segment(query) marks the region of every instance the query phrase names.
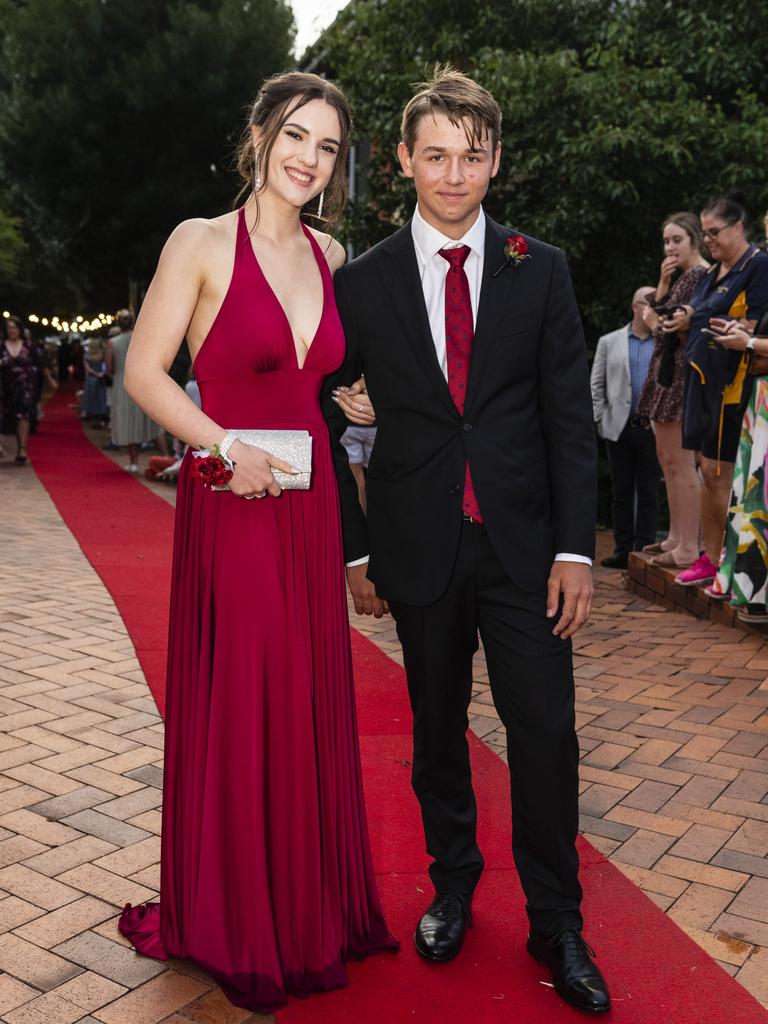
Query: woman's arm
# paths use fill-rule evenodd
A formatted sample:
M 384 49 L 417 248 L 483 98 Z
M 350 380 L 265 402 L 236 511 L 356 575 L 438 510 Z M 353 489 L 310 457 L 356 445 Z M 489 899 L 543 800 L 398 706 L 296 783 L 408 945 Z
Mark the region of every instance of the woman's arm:
M 169 377 L 168 372 L 181 345 L 197 305 L 204 279 L 203 254 L 211 242 L 211 228 L 205 221 L 193 220 L 182 223 L 175 229 L 163 249 L 156 272 L 147 293 L 130 342 L 125 364 L 125 386 L 128 393 L 152 419 L 174 435 L 198 447 L 210 447 L 222 441 L 226 432 L 197 407 L 180 387 Z
M 152 419 L 174 436 L 196 447 L 210 448 L 224 441 L 227 431 L 204 413 L 169 375 L 169 370 L 185 336 L 198 302 L 205 278 L 204 255 L 215 245 L 214 228 L 204 220 L 192 220 L 183 223 L 175 229 L 165 246 L 133 332 L 126 359 L 125 386 L 128 393 Z M 287 463 L 255 447 L 236 441 L 228 451 L 236 466 L 230 486 L 237 495 L 269 493 L 277 498 L 281 489 L 272 475 L 272 467 L 291 473 L 296 472 Z
M 40 349 L 33 346 L 32 350 L 32 357 L 34 365 L 42 375 L 52 390 L 58 389 L 58 382 L 53 378 L 48 365 L 46 354 Z

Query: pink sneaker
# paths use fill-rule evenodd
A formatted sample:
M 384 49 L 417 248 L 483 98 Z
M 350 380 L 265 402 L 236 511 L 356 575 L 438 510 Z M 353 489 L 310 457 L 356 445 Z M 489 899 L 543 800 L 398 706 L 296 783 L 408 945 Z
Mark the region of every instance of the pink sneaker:
M 717 577 L 712 584 L 704 588 L 704 593 L 710 598 L 714 600 L 725 600 L 730 597 L 730 593 L 722 590 L 717 579 Z
M 717 574 L 717 566 L 714 565 L 705 552 L 699 558 L 690 568 L 684 570 L 676 576 L 674 582 L 682 586 L 696 586 L 713 581 Z

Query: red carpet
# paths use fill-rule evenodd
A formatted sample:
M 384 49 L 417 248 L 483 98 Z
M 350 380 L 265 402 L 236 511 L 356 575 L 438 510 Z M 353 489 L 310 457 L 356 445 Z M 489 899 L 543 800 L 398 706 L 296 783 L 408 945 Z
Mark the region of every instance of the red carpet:
M 352 631 L 363 763 L 374 856 L 390 927 L 403 941 L 402 953 L 350 965 L 350 984 L 345 990 L 293 1003 L 278 1015 L 280 1024 L 399 1024 L 441 1021 L 447 1024 L 555 1024 L 586 1019 L 560 1001 L 546 983 L 549 976 L 523 952 L 526 927 L 522 896 L 511 859 L 507 770 L 499 758 L 472 736 L 471 743 L 480 815 L 480 840 L 487 866 L 475 900 L 475 922 L 460 958 L 450 965 L 432 966 L 419 961 L 411 945 L 412 927 L 425 906 L 430 891 L 417 806 L 410 789 L 410 718 L 402 670 L 361 634 Z M 64 393 L 49 401 L 41 434 L 31 439 L 30 454 L 35 470 L 85 554 L 110 591 L 130 633 L 159 709 L 163 710 L 164 656 L 173 515 L 170 507 L 106 458 L 87 441 Z M 635 1024 L 768 1024 L 768 1013 L 592 846 L 580 841 L 587 937 L 600 953 L 599 963 L 610 983 L 615 1007 L 606 1019 Z
M 39 434 L 29 437 L 28 453 L 38 476 L 87 557 L 112 595 L 128 630 L 161 715 L 164 711 L 164 682 L 174 510 L 88 442 L 75 411 L 69 407 L 74 395 L 65 385 L 47 403 Z

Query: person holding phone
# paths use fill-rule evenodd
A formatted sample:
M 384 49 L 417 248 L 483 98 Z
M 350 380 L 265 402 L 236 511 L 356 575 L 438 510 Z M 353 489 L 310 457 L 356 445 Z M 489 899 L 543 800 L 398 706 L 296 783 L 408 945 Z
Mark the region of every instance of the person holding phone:
M 683 411 L 683 447 L 701 454 L 701 511 L 704 551 L 694 564 L 677 575 L 674 581 L 683 586 L 709 585 L 715 578 L 720 556 L 744 409 L 751 387 L 747 372 L 747 359 L 741 354 L 723 347 L 706 332 L 712 317 L 738 321 L 751 331 L 768 306 L 768 255 L 749 242 L 746 235 L 746 213 L 743 205 L 734 197 L 720 197 L 706 206 L 701 215 L 703 233 L 708 250 L 714 261 L 689 303 L 663 322 L 662 329 L 667 333 L 687 331 Z
M 717 317 L 710 320 L 708 331 L 715 342 L 727 351 L 740 353 L 748 358 L 750 375 L 754 380 L 742 423 L 726 529 L 725 550 L 712 591 L 730 598 L 739 618 L 754 624 L 768 622 L 768 560 L 765 554 L 765 530 L 768 517 L 767 471 L 768 449 L 768 314 L 765 314 L 754 335 L 735 321 Z
M 653 332 L 654 350 L 638 406 L 638 415 L 652 421 L 657 457 L 662 469 L 669 506 L 669 532 L 664 541 L 647 545 L 643 550 L 653 556 L 653 563 L 682 569 L 693 564 L 699 555 L 700 505 L 699 484 L 694 453 L 682 447 L 683 389 L 686 363 L 685 354 L 686 331 L 665 332 L 663 326 L 692 298 L 709 266 L 699 216 L 683 210 L 667 217 L 662 228 L 664 256 L 661 264 L 659 282 L 644 308 L 644 321 Z

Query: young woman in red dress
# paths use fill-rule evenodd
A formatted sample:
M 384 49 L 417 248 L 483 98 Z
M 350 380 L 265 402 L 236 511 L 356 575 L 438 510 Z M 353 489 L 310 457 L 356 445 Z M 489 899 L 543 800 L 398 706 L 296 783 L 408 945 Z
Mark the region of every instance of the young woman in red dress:
M 272 471 L 292 468 L 273 454 L 235 440 L 227 454 L 235 464 L 229 491 L 212 492 L 193 477 L 189 452 L 179 475 L 168 662 L 160 903 L 126 908 L 118 925 L 137 950 L 150 956 L 190 958 L 212 975 L 236 1006 L 267 1013 L 283 1005 L 288 997 L 345 985 L 345 960 L 397 947 L 384 922 L 371 861 L 359 761 L 337 486 L 319 396 L 324 377 L 340 366 L 346 347 L 334 300 L 332 274 L 344 261 L 344 248 L 331 237 L 302 224 L 302 212 L 337 214 L 343 204 L 351 122 L 346 100 L 336 87 L 315 75 L 291 73 L 267 80 L 253 106 L 238 160 L 249 197 L 234 214 L 182 223 L 168 239 L 136 325 L 127 361 L 125 386 L 150 417 L 198 449 L 224 443 L 230 429 L 305 429 L 314 439 L 311 489 L 281 491 Z M 167 373 L 186 335 L 203 403 L 200 410 Z

